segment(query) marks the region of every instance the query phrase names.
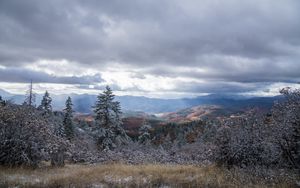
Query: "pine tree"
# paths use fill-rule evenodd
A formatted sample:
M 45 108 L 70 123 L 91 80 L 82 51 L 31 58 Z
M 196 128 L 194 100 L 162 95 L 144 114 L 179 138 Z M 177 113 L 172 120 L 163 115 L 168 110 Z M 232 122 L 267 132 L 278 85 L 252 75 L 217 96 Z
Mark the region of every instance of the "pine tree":
M 56 135 L 61 137 L 65 137 L 66 136 L 65 133 L 65 128 L 63 122 L 62 124 L 60 123 L 57 128 L 56 131 Z
M 28 91 L 27 90 L 27 94 L 24 102 L 25 105 L 34 106 L 35 106 L 35 94 L 33 90 L 33 84 L 32 80 L 31 80 Z
M 173 142 L 171 137 L 169 133 L 165 136 L 163 144 L 163 146 L 165 149 L 169 149 L 173 146 Z
M 121 126 L 121 118 L 120 120 L 121 110 L 120 103 L 114 100 L 115 96 L 109 86 L 106 86 L 106 90 L 101 94 L 97 98 L 96 104 L 94 107 L 96 126 L 98 127 L 97 132 L 97 136 L 98 142 L 101 147 L 106 150 L 113 149 L 119 145 L 127 143 L 131 139 L 127 135 L 125 131 Z
M 0 96 L 0 106 L 5 106 L 6 105 L 6 101 L 2 99 L 2 96 Z
M 63 123 L 63 129 L 64 129 L 63 131 L 65 136 L 69 139 L 73 138 L 74 136 L 73 119 L 72 121 L 73 115 L 73 111 L 72 106 L 73 106 L 72 102 L 71 97 L 68 97 L 66 101 L 66 108 L 64 110 L 65 113 Z
M 120 108 L 119 106 L 115 106 L 115 104 L 117 105 L 119 104 L 113 101 L 115 96 L 113 95 L 112 91 L 109 86 L 107 86 L 105 91 L 97 97 L 97 100 L 94 111 L 96 115 L 96 117 L 95 119 L 97 124 L 102 127 L 105 128 L 109 128 L 113 125 L 114 117 L 119 117 L 120 112 Z
M 151 129 L 151 125 L 149 125 L 144 122 L 144 124 L 140 127 L 139 131 L 140 135 L 138 138 L 139 143 L 144 144 L 149 144 L 150 140 L 150 135 L 149 130 Z
M 43 111 L 48 114 L 50 114 L 52 111 L 52 104 L 51 106 L 52 99 L 49 94 L 48 91 L 46 91 L 42 99 L 40 106 L 37 108 Z

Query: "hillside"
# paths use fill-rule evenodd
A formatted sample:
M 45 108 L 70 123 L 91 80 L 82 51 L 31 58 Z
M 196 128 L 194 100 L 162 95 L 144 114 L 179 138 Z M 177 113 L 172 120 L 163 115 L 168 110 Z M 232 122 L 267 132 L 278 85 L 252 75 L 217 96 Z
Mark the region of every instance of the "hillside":
M 160 116 L 159 117 L 167 121 L 168 122 L 175 122 L 180 123 L 194 121 L 207 117 L 212 116 L 216 116 L 224 109 L 220 106 L 214 105 L 204 105 L 202 106 L 197 106 L 180 110 L 175 112 L 165 113 L 164 113 Z

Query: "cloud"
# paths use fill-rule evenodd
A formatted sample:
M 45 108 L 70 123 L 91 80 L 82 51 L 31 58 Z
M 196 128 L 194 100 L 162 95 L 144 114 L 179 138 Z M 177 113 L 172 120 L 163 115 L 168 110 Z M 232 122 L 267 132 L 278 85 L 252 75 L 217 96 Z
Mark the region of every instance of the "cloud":
M 94 75 L 106 72 L 114 72 L 127 75 L 122 77 L 122 81 L 113 80 L 111 84 L 119 84 L 117 89 L 124 90 L 140 89 L 144 87 L 146 81 L 151 88 L 165 89 L 152 85 L 164 83 L 164 80 L 182 81 L 189 86 L 184 88 L 179 83 L 174 90 L 181 91 L 185 88 L 185 91 L 218 92 L 234 91 L 239 92 L 255 91 L 266 83 L 298 83 L 300 79 L 300 21 L 300 2 L 296 0 L 247 0 L 242 2 L 238 0 L 219 1 L 203 0 L 199 1 L 191 0 L 163 0 L 159 1 L 145 0 L 131 0 L 127 1 L 115 0 L 108 1 L 96 0 L 85 1 L 75 0 L 56 0 L 48 1 L 30 0 L 24 1 L 10 0 L 0 2 L 0 65 L 8 68 L 1 71 L 0 77 L 2 81 L 11 82 L 27 82 L 30 76 L 42 82 L 96 85 L 93 83 L 104 81 Z M 59 60 L 64 60 L 70 63 L 59 65 Z M 199 88 L 198 82 L 207 83 L 204 87 Z M 46 61 L 48 65 L 35 63 L 39 61 Z M 151 79 L 155 76 L 161 80 Z M 166 91 L 170 88 L 165 84 Z
M 132 78 L 142 79 L 146 79 L 145 75 L 144 75 L 141 73 L 133 72 L 135 73 L 131 73 L 130 76 Z
M 43 72 L 39 72 L 26 69 L 14 68 L 0 68 L 0 82 L 21 83 L 29 83 L 31 80 L 36 83 L 48 83 L 69 84 L 87 84 L 96 83 L 98 84 L 103 82 L 103 80 L 99 74 L 88 76 L 57 76 L 49 74 Z
M 254 90 L 261 86 L 262 84 L 256 85 L 258 84 L 247 83 L 227 82 L 206 82 L 202 83 L 196 82 L 177 82 L 176 85 L 176 89 L 172 89 L 174 90 L 183 92 L 196 93 L 232 93 L 249 92 Z
M 284 59 L 280 58 L 264 59 L 257 59 L 255 60 L 243 57 L 213 55 L 209 56 L 204 55 L 201 59 L 202 64 L 198 66 L 191 66 L 187 67 L 183 65 L 171 68 L 171 69 L 165 66 L 154 66 L 148 69 L 144 70 L 150 74 L 167 76 L 168 77 L 180 77 L 195 78 L 204 80 L 217 81 L 240 82 L 244 83 L 267 82 L 292 82 L 294 83 L 299 82 L 300 78 L 299 73 L 300 67 L 300 63 L 295 63 L 298 61 L 288 61 L 288 58 Z

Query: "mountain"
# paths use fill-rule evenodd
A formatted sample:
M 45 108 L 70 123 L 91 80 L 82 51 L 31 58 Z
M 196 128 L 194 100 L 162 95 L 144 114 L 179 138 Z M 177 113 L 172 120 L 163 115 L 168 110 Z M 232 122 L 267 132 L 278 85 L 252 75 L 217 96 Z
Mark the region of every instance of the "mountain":
M 1 96 L 5 98 L 9 97 L 11 94 L 10 93 L 5 91 L 5 90 L 0 89 L 0 96 Z
M 235 109 L 256 107 L 269 109 L 273 104 L 275 100 L 279 100 L 281 96 L 271 97 L 257 97 L 249 98 L 237 95 L 228 96 L 216 95 L 209 95 L 195 98 L 171 99 L 162 99 L 142 97 L 132 96 L 117 96 L 116 100 L 120 101 L 123 110 L 140 111 L 144 112 L 157 114 L 158 113 L 173 112 L 181 109 L 188 108 L 195 106 L 204 105 L 217 105 L 225 107 L 225 108 L 234 110 Z M 74 96 L 75 109 L 82 112 L 89 112 L 90 108 L 89 107 L 93 105 L 96 99 L 96 96 L 90 95 L 81 95 L 79 96 Z
M 123 111 L 139 111 L 154 114 L 170 112 L 174 112 L 183 109 L 201 105 L 216 105 L 221 106 L 227 109 L 238 110 L 244 108 L 258 107 L 260 108 L 269 109 L 273 104 L 275 100 L 279 100 L 282 96 L 270 97 L 246 97 L 239 95 L 217 95 L 212 95 L 202 96 L 194 98 L 172 99 L 166 99 L 150 98 L 138 96 L 116 96 L 116 100 L 120 101 Z M 73 101 L 74 107 L 74 111 L 82 113 L 91 113 L 92 109 L 97 97 L 96 95 L 82 94 L 58 95 L 54 95 L 50 93 L 53 100 L 53 108 L 56 110 L 60 110 L 64 108 L 66 97 L 71 96 Z M 0 89 L 0 95 L 7 100 L 10 100 L 16 103 L 20 104 L 24 101 L 25 95 L 16 95 L 12 94 Z M 42 95 L 40 94 L 36 96 L 36 103 L 39 104 L 42 97 Z
M 200 106 L 195 106 L 190 108 L 186 108 L 175 112 L 171 112 L 165 113 L 159 116 L 161 118 L 168 122 L 173 122 L 180 123 L 193 121 L 197 120 L 210 116 L 217 116 L 217 114 L 221 114 L 221 113 L 223 110 L 223 108 L 219 106 L 215 105 L 202 105 Z

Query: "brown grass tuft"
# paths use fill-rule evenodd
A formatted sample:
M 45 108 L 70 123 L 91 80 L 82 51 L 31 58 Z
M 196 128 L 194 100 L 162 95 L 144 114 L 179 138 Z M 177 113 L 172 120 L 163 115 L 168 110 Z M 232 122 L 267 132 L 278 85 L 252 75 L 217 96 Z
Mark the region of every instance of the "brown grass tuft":
M 96 165 L 68 165 L 63 168 L 57 168 L 45 167 L 38 169 L 14 168 L 0 168 L 0 187 L 164 187 L 225 187 L 252 187 L 256 188 L 265 187 L 276 187 L 284 188 L 295 186 L 296 176 L 292 173 L 272 179 L 271 177 L 258 177 L 239 169 L 233 169 L 229 170 L 224 168 L 220 168 L 213 165 L 203 167 L 188 165 L 161 165 L 157 164 L 151 165 L 136 165 L 114 164 L 108 164 L 102 165 L 98 164 Z

